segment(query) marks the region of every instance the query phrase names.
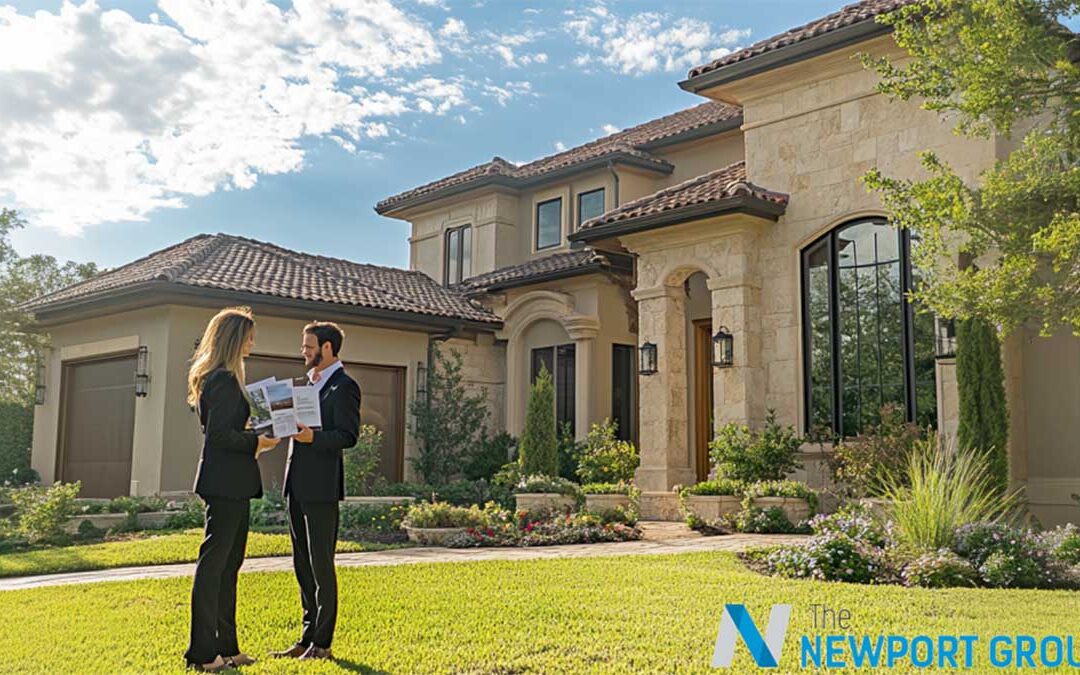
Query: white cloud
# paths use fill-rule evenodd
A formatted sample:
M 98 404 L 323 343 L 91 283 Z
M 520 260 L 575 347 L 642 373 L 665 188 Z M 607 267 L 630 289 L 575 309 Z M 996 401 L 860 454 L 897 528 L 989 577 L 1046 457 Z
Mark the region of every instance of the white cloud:
M 749 29 L 714 29 L 709 23 L 698 19 L 672 16 L 666 13 L 644 12 L 625 17 L 616 15 L 601 3 L 582 11 L 569 10 L 562 29 L 576 40 L 584 50 L 574 60 L 575 66 L 584 67 L 597 63 L 623 74 L 640 75 L 660 70 L 670 72 L 687 69 L 731 52 L 736 45 L 750 35 Z
M 305 163 L 304 140 L 323 137 L 360 156 L 378 158 L 371 143 L 396 135 L 397 118 L 411 113 L 446 115 L 458 110 L 475 111 L 472 96 L 490 97 L 501 105 L 514 96 L 532 95 L 528 87 L 457 78 L 437 79 L 422 72 L 443 58 L 439 37 L 468 35 L 464 21 L 448 19 L 440 30 L 398 9 L 388 0 L 334 0 L 296 2 L 284 10 L 268 0 L 216 3 L 158 0 L 157 19 L 143 22 L 120 10 L 104 10 L 91 0 L 65 3 L 56 13 L 19 14 L 13 7 L 0 7 L 0 203 L 17 207 L 34 222 L 72 235 L 95 223 L 145 219 L 154 209 L 182 207 L 187 199 L 226 189 L 250 189 L 261 176 L 298 171 Z
M 604 123 L 601 128 L 605 135 L 609 135 L 619 132 L 620 128 L 614 125 L 609 123 Z
M 465 21 L 452 17 L 447 19 L 444 25 L 440 28 L 439 33 L 441 37 L 452 39 L 467 40 L 469 36 L 469 32 Z
M 556 152 L 563 152 L 567 150 L 567 146 L 562 141 L 556 141 L 554 145 Z
M 526 81 L 510 81 L 506 82 L 501 86 L 496 85 L 488 79 L 483 86 L 483 93 L 487 96 L 495 98 L 499 105 L 505 107 L 513 98 L 535 96 L 530 82 Z

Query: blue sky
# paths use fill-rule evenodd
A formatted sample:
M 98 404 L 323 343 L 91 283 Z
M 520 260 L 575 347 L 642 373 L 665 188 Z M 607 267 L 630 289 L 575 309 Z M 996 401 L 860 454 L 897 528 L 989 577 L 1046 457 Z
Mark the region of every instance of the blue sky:
M 179 1 L 98 0 L 98 4 L 0 0 L 0 101 L 0 170 L 0 204 L 18 206 L 32 224 L 14 237 L 17 250 L 115 266 L 199 233 L 226 232 L 253 237 L 301 250 L 387 265 L 408 265 L 407 224 L 377 216 L 371 208 L 380 198 L 498 156 L 525 162 L 702 101 L 676 87 L 690 66 L 836 10 L 842 2 L 816 0 L 624 2 L 397 0 L 333 0 L 328 14 L 283 1 L 251 1 L 246 14 Z

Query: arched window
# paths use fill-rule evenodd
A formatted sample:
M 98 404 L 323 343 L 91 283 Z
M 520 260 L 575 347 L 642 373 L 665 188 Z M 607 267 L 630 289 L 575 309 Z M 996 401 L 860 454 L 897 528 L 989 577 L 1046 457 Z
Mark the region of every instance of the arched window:
M 804 378 L 807 431 L 826 430 L 843 437 L 855 435 L 878 420 L 881 407 L 891 403 L 900 407 L 908 420 L 924 426 L 936 424 L 936 395 L 932 316 L 914 313 L 906 295 L 916 282 L 910 263 L 911 236 L 905 231 L 899 231 L 880 218 L 868 218 L 846 223 L 816 241 L 802 251 Z

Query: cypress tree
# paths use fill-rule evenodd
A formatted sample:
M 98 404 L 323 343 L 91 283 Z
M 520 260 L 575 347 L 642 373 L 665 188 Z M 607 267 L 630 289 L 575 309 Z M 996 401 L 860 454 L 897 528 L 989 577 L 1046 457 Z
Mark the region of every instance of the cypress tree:
M 1008 487 L 1008 415 L 999 342 L 996 329 L 984 319 L 975 318 L 959 322 L 957 328 L 957 352 L 956 363 L 959 400 L 958 443 L 961 448 L 980 451 L 986 455 L 990 471 L 1003 491 Z
M 554 411 L 554 393 L 552 377 L 543 365 L 539 374 L 531 389 L 526 414 L 525 425 L 520 444 L 520 457 L 522 473 L 527 476 L 537 474 L 552 476 L 558 476 L 557 442 L 556 427 Z

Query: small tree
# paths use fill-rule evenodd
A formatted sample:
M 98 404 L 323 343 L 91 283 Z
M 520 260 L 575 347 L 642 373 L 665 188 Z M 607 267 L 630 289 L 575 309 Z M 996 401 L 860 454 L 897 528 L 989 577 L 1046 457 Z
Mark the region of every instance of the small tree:
M 541 366 L 541 371 L 531 389 L 520 448 L 520 454 L 522 473 L 527 476 L 537 474 L 556 476 L 558 472 L 556 425 L 554 413 L 554 392 L 552 378 L 546 367 Z
M 791 426 L 784 427 L 777 422 L 774 410 L 769 409 L 763 429 L 751 430 L 748 426 L 730 423 L 720 428 L 709 446 L 711 460 L 718 478 L 728 478 L 748 482 L 784 479 L 790 472 L 802 467 L 797 459 L 802 440 Z
M 378 469 L 383 439 L 383 434 L 373 425 L 365 424 L 360 427 L 356 444 L 344 452 L 345 489 L 347 495 L 354 496 L 366 494 L 369 490 L 368 482 Z
M 466 456 L 485 439 L 488 414 L 486 390 L 470 393 L 464 384 L 462 376 L 462 356 L 452 349 L 448 355 L 436 348 L 433 352 L 435 367 L 429 370 L 427 400 L 414 400 L 411 409 L 413 419 L 411 430 L 419 442 L 418 456 L 411 460 L 414 468 L 428 484 L 441 486 L 462 473 Z
M 594 483 L 609 483 L 630 482 L 639 463 L 638 451 L 633 444 L 616 438 L 617 423 L 605 418 L 603 422 L 593 424 L 586 439 L 577 470 L 577 474 L 583 484 Z
M 960 322 L 957 328 L 957 352 L 956 361 L 959 410 L 957 440 L 960 448 L 987 454 L 987 471 L 1002 491 L 1008 487 L 1007 441 L 1008 433 L 1008 417 L 999 342 L 995 328 L 983 319 L 972 319 Z

